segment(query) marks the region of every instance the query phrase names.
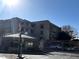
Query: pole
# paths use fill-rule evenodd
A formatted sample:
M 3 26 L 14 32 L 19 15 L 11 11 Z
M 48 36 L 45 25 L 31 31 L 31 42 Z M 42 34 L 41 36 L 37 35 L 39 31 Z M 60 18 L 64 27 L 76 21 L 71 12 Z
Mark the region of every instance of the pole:
M 21 38 L 22 33 L 20 33 L 20 35 L 18 36 L 20 36 L 18 49 L 18 59 L 23 59 L 22 54 L 22 36 Z
M 19 36 L 20 36 L 19 42 L 18 51 L 18 58 L 20 59 L 22 56 L 22 50 L 21 52 L 22 48 L 21 36 L 21 32 Z
M 20 24 L 20 31 L 19 38 L 20 36 L 19 40 L 18 51 L 18 59 L 24 59 L 24 57 L 22 57 L 22 37 L 21 36 L 24 32 L 24 26 L 23 28 L 22 24 Z

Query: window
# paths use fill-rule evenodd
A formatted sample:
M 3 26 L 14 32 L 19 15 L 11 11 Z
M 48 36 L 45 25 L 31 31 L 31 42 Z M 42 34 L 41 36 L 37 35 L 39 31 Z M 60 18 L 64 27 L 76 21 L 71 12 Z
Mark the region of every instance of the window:
M 30 25 L 33 27 L 35 27 L 35 24 L 33 23 Z
M 28 42 L 28 46 L 31 47 L 33 46 L 33 42 Z
M 25 30 L 28 31 L 28 29 Z
M 44 31 L 40 31 L 40 35 L 44 34 Z
M 44 37 L 40 37 L 40 40 L 44 39 L 42 38 Z
M 34 31 L 35 30 L 31 29 L 31 33 L 34 33 Z
M 44 27 L 44 25 L 42 25 L 39 27 L 43 29 Z

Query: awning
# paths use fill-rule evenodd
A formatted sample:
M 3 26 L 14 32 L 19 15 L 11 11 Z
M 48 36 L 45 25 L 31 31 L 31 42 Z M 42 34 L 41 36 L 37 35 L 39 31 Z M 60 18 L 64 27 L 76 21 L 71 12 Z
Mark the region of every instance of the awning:
M 5 35 L 4 37 L 13 38 L 20 38 L 20 33 L 16 33 L 16 34 Z M 29 36 L 26 34 L 22 34 L 21 37 L 23 38 L 34 39 L 36 39 L 34 37 L 30 36 Z

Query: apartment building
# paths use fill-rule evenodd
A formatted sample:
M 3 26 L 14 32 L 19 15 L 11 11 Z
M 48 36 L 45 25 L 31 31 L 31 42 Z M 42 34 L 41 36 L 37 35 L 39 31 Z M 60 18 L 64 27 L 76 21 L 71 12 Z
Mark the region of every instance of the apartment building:
M 55 40 L 57 36 L 58 32 L 62 31 L 61 30 L 60 27 L 59 27 L 47 20 L 38 21 L 34 21 L 34 22 L 29 21 L 15 17 L 16 18 L 12 18 L 7 20 L 0 20 L 0 33 L 3 34 L 13 33 L 11 34 L 20 32 L 20 27 L 22 27 L 24 32 L 28 32 L 28 35 L 32 36 L 36 38 L 36 46 L 39 48 L 43 49 L 44 48 L 44 44 L 45 44 L 47 40 Z
M 56 39 L 58 33 L 61 29 L 57 26 L 53 24 L 47 20 L 42 20 L 44 21 L 40 21 L 32 22 L 30 26 L 29 34 L 35 37 L 40 41 L 40 46 L 42 44 L 43 45 L 46 41 L 50 39 L 51 41 L 55 39 Z M 42 45 L 41 47 L 43 47 Z

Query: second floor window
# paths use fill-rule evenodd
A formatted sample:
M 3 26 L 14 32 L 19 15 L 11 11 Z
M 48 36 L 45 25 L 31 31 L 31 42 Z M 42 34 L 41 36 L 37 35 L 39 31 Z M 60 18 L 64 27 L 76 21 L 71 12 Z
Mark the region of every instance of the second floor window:
M 31 27 L 35 27 L 35 24 L 33 23 L 32 22 Z
M 45 25 L 40 25 L 40 29 L 41 27 L 43 30 L 44 26 Z

